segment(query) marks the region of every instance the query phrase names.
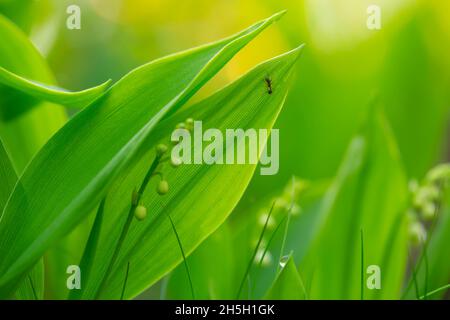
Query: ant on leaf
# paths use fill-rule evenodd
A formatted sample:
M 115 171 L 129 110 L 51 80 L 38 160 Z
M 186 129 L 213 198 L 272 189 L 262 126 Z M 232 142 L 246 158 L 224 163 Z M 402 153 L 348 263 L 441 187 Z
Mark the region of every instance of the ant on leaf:
M 271 80 L 270 76 L 266 76 L 264 79 L 265 83 L 267 87 L 267 90 L 268 94 L 272 94 L 273 90 L 272 85 L 272 78 Z

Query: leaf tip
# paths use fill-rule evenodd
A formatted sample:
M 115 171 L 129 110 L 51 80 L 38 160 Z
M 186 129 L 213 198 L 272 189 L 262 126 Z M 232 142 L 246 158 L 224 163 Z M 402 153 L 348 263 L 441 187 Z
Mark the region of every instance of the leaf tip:
M 273 21 L 273 22 L 277 21 L 287 13 L 287 9 L 285 9 L 283 10 L 278 12 L 273 15 L 268 19 Z

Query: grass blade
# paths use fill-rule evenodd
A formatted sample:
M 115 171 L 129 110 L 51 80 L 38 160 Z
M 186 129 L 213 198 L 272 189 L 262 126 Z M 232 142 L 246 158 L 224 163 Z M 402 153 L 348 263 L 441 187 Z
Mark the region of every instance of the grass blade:
M 425 300 L 429 297 L 433 295 L 446 290 L 450 288 L 450 284 L 446 284 L 448 285 L 445 285 L 432 291 L 431 291 L 420 297 L 420 300 Z
M 240 284 L 236 297 L 238 300 L 240 296 L 244 285 L 250 272 L 250 270 L 253 264 L 258 251 L 262 240 L 266 229 L 274 207 L 276 202 L 274 202 L 271 207 L 262 230 L 256 246 L 250 259 L 243 277 Z
M 180 250 L 182 254 L 183 260 L 188 278 L 189 283 L 192 296 L 192 299 L 195 300 L 195 296 L 194 289 L 189 268 L 183 248 L 180 238 L 172 219 L 169 214 L 167 215 L 169 219 L 173 230 L 177 240 Z
M 125 295 L 126 286 L 127 284 L 129 271 L 130 265 L 129 261 L 127 264 L 127 266 L 126 273 L 123 286 L 120 298 L 120 300 L 123 300 Z

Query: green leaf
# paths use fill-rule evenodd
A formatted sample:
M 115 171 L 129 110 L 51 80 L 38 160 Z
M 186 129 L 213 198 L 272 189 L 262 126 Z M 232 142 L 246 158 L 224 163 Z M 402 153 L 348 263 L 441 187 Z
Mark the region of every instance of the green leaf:
M 362 134 L 353 139 L 347 155 L 335 180 L 325 198 L 318 223 L 320 231 L 302 264 L 305 269 L 305 278 L 312 281 L 311 294 L 312 298 L 331 299 L 359 299 L 361 295 L 361 243 L 360 234 L 362 229 L 364 234 L 364 288 L 366 288 L 366 279 L 371 275 L 366 273 L 366 268 L 370 265 L 380 266 L 382 283 L 379 290 L 365 290 L 364 296 L 369 299 L 378 298 L 399 298 L 406 264 L 407 244 L 406 214 L 407 190 L 407 182 L 392 135 L 381 112 L 377 111 L 369 117 L 370 121 Z
M 178 245 L 167 214 L 173 219 L 185 253 L 189 255 L 196 247 L 222 224 L 239 200 L 248 184 L 256 166 L 254 163 L 244 165 L 183 165 L 177 168 L 167 168 L 163 169 L 164 177 L 170 184 L 170 192 L 163 198 L 154 192 L 146 192 L 141 200 L 148 209 L 149 215 L 146 221 L 132 223 L 112 273 L 108 275 L 107 284 L 98 297 L 104 299 L 119 299 L 127 264 L 131 263 L 125 298 L 133 298 L 157 281 L 180 263 L 182 258 Z M 140 184 L 155 156 L 154 146 L 160 143 L 169 143 L 173 128 L 179 123 L 190 117 L 202 121 L 204 128 L 216 128 L 224 132 L 226 128 L 272 128 L 284 101 L 287 91 L 289 75 L 301 49 L 301 47 L 258 66 L 243 77 L 212 96 L 171 116 L 160 123 L 146 142 L 147 153 L 131 170 L 119 178 L 108 194 L 105 207 L 105 216 L 96 257 L 91 263 L 96 267 L 83 291 L 83 299 L 89 299 L 98 296 L 99 284 L 110 262 L 129 209 L 132 190 Z M 273 94 L 268 94 L 264 79 L 269 74 L 273 82 Z M 152 182 L 149 189 L 157 187 Z
M 156 60 L 131 72 L 109 89 L 107 93 L 79 113 L 43 147 L 27 168 L 20 180 L 24 190 L 15 189 L 5 209 L 0 225 L 0 255 L 2 259 L 0 267 L 0 296 L 8 296 L 17 284 L 17 282 L 48 248 L 77 225 L 99 203 L 114 180 L 130 163 L 135 160 L 143 149 L 144 143 L 159 121 L 172 112 L 178 109 L 242 48 L 264 29 L 283 14 L 282 12 L 258 23 L 230 38 L 197 48 Z
M 0 140 L 0 182 L 1 180 L 0 189 L 0 220 L 1 218 L 1 214 L 14 187 L 17 181 L 17 176 L 7 153 L 3 146 L 1 139 Z M 42 299 L 43 295 L 43 263 L 41 260 L 25 280 L 22 280 L 14 296 L 18 299 Z
M 17 176 L 12 164 L 0 138 L 0 182 L 1 180 L 0 187 L 0 218 L 1 218 L 3 210 L 6 204 L 17 181 Z
M 0 85 L 0 136 L 16 170 L 20 174 L 31 158 L 41 147 L 66 121 L 67 117 L 63 108 L 49 103 L 43 103 L 14 89 Z M 52 85 L 55 81 L 46 63 L 40 54 L 24 34 L 4 16 L 0 15 L 0 67 L 33 80 Z
M 294 261 L 290 255 L 287 261 L 285 266 L 280 272 L 265 296 L 265 299 L 274 300 L 303 300 L 307 298 L 306 291 L 303 282 L 299 273 L 297 269 Z
M 40 259 L 36 266 L 29 272 L 27 276 L 22 279 L 14 295 L 16 299 L 23 300 L 42 300 L 44 297 L 44 264 L 43 259 Z
M 43 100 L 63 105 L 72 108 L 82 108 L 86 106 L 96 99 L 105 92 L 111 82 L 111 79 L 98 86 L 86 90 L 73 92 L 50 85 L 43 84 L 39 82 L 22 77 L 9 71 L 2 67 L 0 67 L 0 84 L 13 88 L 40 100 Z M 14 108 L 14 106 L 9 106 L 10 108 Z

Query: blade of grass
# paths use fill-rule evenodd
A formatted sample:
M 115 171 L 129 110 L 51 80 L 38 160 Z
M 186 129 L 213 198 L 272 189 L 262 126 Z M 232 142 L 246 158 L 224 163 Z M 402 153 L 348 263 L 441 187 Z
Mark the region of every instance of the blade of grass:
M 272 233 L 261 257 L 258 263 L 258 268 L 260 268 L 265 257 L 278 231 L 281 227 L 283 223 L 287 220 L 287 215 L 283 217 L 276 227 Z
M 441 287 L 427 293 L 423 296 L 420 297 L 420 300 L 425 300 L 429 297 L 440 292 L 444 291 L 448 289 L 450 289 L 450 284 L 448 284 Z
M 428 285 L 429 266 L 428 262 L 427 247 L 426 245 L 425 245 L 423 246 L 424 254 L 424 263 L 425 267 L 424 286 L 424 294 L 425 300 L 427 299 Z
M 124 282 L 120 298 L 120 300 L 123 300 L 124 298 L 126 287 L 128 279 L 129 270 L 130 266 L 130 261 L 129 263 L 128 261 L 127 266 Z
M 416 265 L 415 267 L 414 262 L 409 251 L 408 250 L 408 255 L 411 266 L 412 272 L 412 277 L 415 290 L 416 295 L 416 299 L 419 300 L 420 296 L 418 283 L 417 278 Z
M 291 201 L 290 206 L 287 212 L 287 221 L 286 223 L 284 232 L 281 246 L 280 251 L 279 260 L 277 261 L 281 261 L 285 249 L 286 241 L 290 223 L 291 217 L 291 212 L 294 205 L 295 182 L 295 178 L 293 177 L 292 177 L 292 188 Z M 277 267 L 277 274 L 279 271 L 280 265 L 278 262 Z
M 32 289 L 33 295 L 35 300 L 39 300 L 38 299 L 35 288 L 33 284 L 33 283 L 32 279 L 30 275 L 28 275 L 29 282 Z
M 167 216 L 169 219 L 173 230 L 177 240 L 179 248 L 181 252 L 187 275 L 190 287 L 192 298 L 194 301 L 195 299 L 194 287 L 193 285 L 189 268 L 185 253 L 178 233 L 176 229 L 175 225 L 169 213 Z
M 236 301 L 240 297 L 243 287 L 248 276 L 251 268 L 254 262 L 254 260 L 259 249 L 262 240 L 266 229 L 270 218 L 273 211 L 274 206 L 276 202 L 277 201 L 274 201 L 269 212 L 262 230 L 260 235 L 256 246 L 250 259 L 243 277 L 240 284 L 236 297 Z

